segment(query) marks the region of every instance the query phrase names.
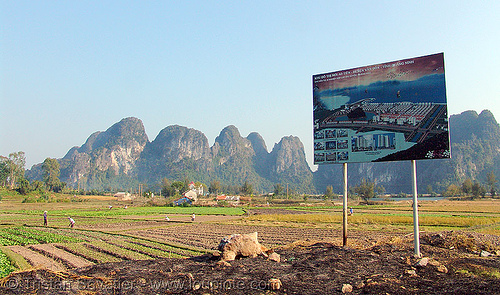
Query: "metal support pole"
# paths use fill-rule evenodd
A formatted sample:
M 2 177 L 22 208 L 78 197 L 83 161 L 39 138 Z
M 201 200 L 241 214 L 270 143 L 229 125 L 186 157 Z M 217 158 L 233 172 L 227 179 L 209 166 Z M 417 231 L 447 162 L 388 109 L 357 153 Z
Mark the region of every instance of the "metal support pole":
M 418 208 L 418 200 L 417 185 L 416 164 L 416 160 L 411 160 L 412 166 L 412 174 L 413 196 L 413 213 L 414 235 L 414 252 L 416 257 L 421 257 L 420 249 L 419 234 L 419 229 Z
M 343 247 L 347 246 L 347 204 L 348 184 L 347 163 L 343 163 L 343 172 L 344 184 L 343 205 Z

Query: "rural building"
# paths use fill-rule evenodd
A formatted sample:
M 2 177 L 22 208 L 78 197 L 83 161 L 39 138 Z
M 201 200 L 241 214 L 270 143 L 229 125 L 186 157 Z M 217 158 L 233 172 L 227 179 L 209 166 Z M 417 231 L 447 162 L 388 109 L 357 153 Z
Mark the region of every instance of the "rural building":
M 196 192 L 197 191 L 191 190 L 189 191 L 188 191 L 182 196 L 185 197 L 186 197 L 190 199 L 194 202 L 198 201 L 197 200 L 197 196 L 198 196 Z
M 229 203 L 234 205 L 238 205 L 240 200 L 240 196 L 232 196 L 220 195 L 216 197 L 216 201 L 225 201 Z
M 184 193 L 182 197 L 178 199 L 173 202 L 176 206 L 180 205 L 184 203 L 188 203 L 191 204 L 198 201 L 198 196 L 204 195 L 203 194 L 203 187 L 202 185 L 196 186 L 193 181 L 188 185 L 189 189 L 189 190 Z
M 196 186 L 194 182 L 191 182 L 188 187 L 190 191 L 194 191 L 197 195 L 198 196 L 202 196 L 204 193 L 203 185 L 199 184 L 201 185 Z
M 178 199 L 173 201 L 174 205 L 177 206 L 181 205 L 185 203 L 187 203 L 191 205 L 192 204 L 192 200 L 190 198 L 183 196 L 185 197 L 182 197 Z
M 116 197 L 118 201 L 128 201 L 132 200 L 132 197 L 130 193 L 126 192 L 118 192 L 113 196 Z
M 218 195 L 217 197 L 216 195 L 216 200 L 219 201 L 223 201 L 227 198 L 226 197 L 225 195 Z

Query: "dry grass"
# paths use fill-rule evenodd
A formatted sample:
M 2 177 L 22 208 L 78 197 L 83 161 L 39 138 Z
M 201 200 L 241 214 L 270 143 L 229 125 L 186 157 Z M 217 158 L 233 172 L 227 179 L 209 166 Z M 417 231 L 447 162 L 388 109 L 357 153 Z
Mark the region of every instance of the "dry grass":
M 483 199 L 485 200 L 465 201 L 456 201 L 442 200 L 435 202 L 429 201 L 420 203 L 421 206 L 420 211 L 447 212 L 477 213 L 496 213 L 500 214 L 500 199 Z
M 276 222 L 314 224 L 318 223 L 322 224 L 327 223 L 342 223 L 343 218 L 341 214 L 280 214 L 258 215 L 248 217 L 248 221 L 270 223 Z M 500 222 L 500 217 L 481 217 L 459 216 L 439 216 L 425 215 L 419 217 L 419 224 L 423 226 L 465 227 L 492 225 Z M 348 217 L 348 224 L 367 224 L 390 225 L 409 225 L 413 224 L 413 216 L 382 214 L 355 214 Z

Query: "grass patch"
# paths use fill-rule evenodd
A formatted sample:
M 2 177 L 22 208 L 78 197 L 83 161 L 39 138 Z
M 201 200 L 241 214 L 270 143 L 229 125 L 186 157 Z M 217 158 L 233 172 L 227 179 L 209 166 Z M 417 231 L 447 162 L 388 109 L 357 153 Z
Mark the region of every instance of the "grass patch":
M 0 277 L 4 277 L 8 275 L 12 272 L 16 270 L 14 266 L 12 265 L 11 260 L 3 251 L 0 251 Z
M 489 278 L 494 279 L 500 279 L 500 270 L 496 268 L 488 267 L 472 264 L 467 266 L 469 268 L 465 268 L 459 269 L 455 272 L 458 273 L 469 276 L 477 276 Z
M 50 211 L 50 216 L 95 217 L 133 216 L 163 215 L 168 214 L 182 214 L 189 215 L 193 213 L 197 215 L 241 215 L 245 213 L 241 208 L 231 207 L 130 207 L 127 209 L 121 208 L 111 209 L 91 210 L 71 209 Z M 4 212 L 33 215 L 42 215 L 44 210 L 4 210 Z

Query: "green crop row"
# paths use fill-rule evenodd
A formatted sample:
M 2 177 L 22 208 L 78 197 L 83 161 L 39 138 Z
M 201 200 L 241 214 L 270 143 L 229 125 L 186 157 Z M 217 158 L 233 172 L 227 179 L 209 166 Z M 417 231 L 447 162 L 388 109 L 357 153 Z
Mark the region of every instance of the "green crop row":
M 4 277 L 6 276 L 15 270 L 14 266 L 12 266 L 11 262 L 8 257 L 4 253 L 0 251 L 0 277 Z
M 38 230 L 33 228 L 23 227 L 24 228 L 19 228 L 19 231 L 28 233 L 28 237 L 33 237 L 40 241 L 44 243 L 55 243 L 76 242 L 80 242 L 82 241 L 77 238 L 71 237 L 59 234 L 51 233 L 43 231 Z
M 118 246 L 105 242 L 95 241 L 90 244 L 84 244 L 92 248 L 105 253 L 127 260 L 144 260 L 153 259 L 150 256 L 140 253 L 127 249 L 121 248 Z
M 25 245 L 29 244 L 50 243 L 75 242 L 78 242 L 79 240 L 75 238 L 68 237 L 63 235 L 46 232 L 31 228 L 23 227 L 17 227 L 13 228 L 6 228 L 0 229 L 0 244 L 5 246 L 10 245 Z
M 7 234 L 2 234 L 2 232 L 0 232 L 0 244 L 1 246 L 5 246 L 20 245 L 20 243 L 16 241 L 11 240 L 5 237 L 4 236 L 4 235 L 7 236 Z
M 205 252 L 202 252 L 194 250 L 185 249 L 161 243 L 146 240 L 134 238 L 129 239 L 131 242 L 136 244 L 140 244 L 144 246 L 160 250 L 165 252 L 169 252 L 178 253 L 179 255 L 188 257 L 197 256 L 205 254 Z
M 11 231 L 10 229 L 4 228 L 5 229 L 0 229 L 0 236 L 1 240 L 0 241 L 2 246 L 15 245 L 39 244 L 38 240 L 26 237 L 26 236 L 16 234 L 16 233 Z
M 50 235 L 61 236 L 65 237 L 65 239 L 57 243 L 74 242 L 89 242 L 91 243 L 96 240 L 106 240 L 110 239 L 110 235 L 105 233 L 96 232 L 83 230 L 72 229 L 66 228 L 51 228 L 41 227 L 35 229 L 39 231 L 50 234 Z
M 94 249 L 89 247 L 82 243 L 69 243 L 67 244 L 56 244 L 55 246 L 61 249 L 71 253 L 75 255 L 80 256 L 92 262 L 96 263 L 100 263 L 117 262 L 122 260 L 116 257 Z
M 115 240 L 111 243 L 122 248 L 128 249 L 132 251 L 144 254 L 154 258 L 185 258 L 186 256 L 181 255 L 176 252 L 159 250 L 160 249 L 152 248 L 148 247 L 141 244 L 135 243 L 128 241 L 117 239 L 119 240 Z
M 189 215 L 193 213 L 200 215 L 241 215 L 245 213 L 241 208 L 233 207 L 130 207 L 127 209 L 123 208 L 96 210 L 83 211 L 79 209 L 59 210 L 50 211 L 51 216 L 71 216 L 94 217 L 101 217 L 105 216 L 107 217 L 128 215 L 131 216 L 140 216 L 172 214 L 182 214 Z M 38 210 L 14 210 L 7 213 L 19 213 L 31 215 L 42 215 L 44 211 Z

